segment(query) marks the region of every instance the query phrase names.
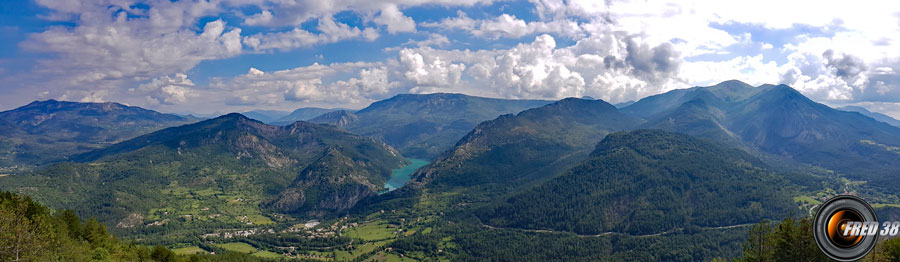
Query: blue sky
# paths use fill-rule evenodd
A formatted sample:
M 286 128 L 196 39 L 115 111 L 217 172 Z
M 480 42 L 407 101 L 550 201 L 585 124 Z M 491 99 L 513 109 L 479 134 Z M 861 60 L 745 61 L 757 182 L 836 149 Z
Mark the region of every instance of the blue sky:
M 546 99 L 589 96 L 619 103 L 675 89 L 737 79 L 753 84 L 788 84 L 815 100 L 834 106 L 855 105 L 900 117 L 900 50 L 900 5 L 891 1 L 852 3 L 844 1 L 771 1 L 733 2 L 705 0 L 683 1 L 568 1 L 419 0 L 373 1 L 255 0 L 175 1 L 89 0 L 56 1 L 42 0 L 0 2 L 0 103 L 0 110 L 15 108 L 33 100 L 54 99 L 91 102 L 112 101 L 168 112 L 208 114 L 255 109 L 290 110 L 306 106 L 359 108 L 400 93 L 450 92 L 492 97 Z

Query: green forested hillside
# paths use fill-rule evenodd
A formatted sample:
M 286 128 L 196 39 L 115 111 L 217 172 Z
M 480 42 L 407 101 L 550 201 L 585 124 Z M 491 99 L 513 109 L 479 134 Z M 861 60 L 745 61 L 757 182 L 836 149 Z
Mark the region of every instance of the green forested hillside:
M 158 262 L 245 261 L 267 261 L 241 253 L 223 252 L 217 256 L 192 254 L 181 256 L 162 246 L 151 247 L 121 240 L 109 233 L 105 225 L 92 218 L 83 222 L 76 213 L 69 209 L 55 211 L 34 201 L 29 197 L 6 192 L 0 192 L 0 261 L 63 261 L 67 262 L 98 261 L 154 261 Z
M 835 171 L 852 179 L 868 181 L 884 190 L 892 190 L 898 186 L 895 169 L 900 168 L 900 153 L 892 149 L 900 145 L 900 129 L 857 113 L 837 110 L 813 101 L 786 85 L 765 85 L 754 87 L 732 79 L 714 86 L 675 90 L 662 94 L 648 97 L 622 109 L 622 111 L 649 120 L 641 128 L 657 128 L 727 142 L 750 151 L 758 151 L 784 161 L 811 165 Z
M 726 144 L 658 130 L 638 130 L 612 133 L 605 137 L 583 161 L 558 176 L 505 193 L 495 194 L 485 193 L 483 184 L 431 187 L 426 184 L 418 189 L 400 191 L 373 206 L 385 209 L 394 209 L 399 216 L 413 217 L 440 214 L 441 219 L 431 224 L 432 231 L 399 239 L 391 245 L 395 252 L 417 257 L 438 258 L 444 254 L 454 261 L 706 261 L 716 258 L 739 259 L 748 229 L 762 219 L 779 219 L 808 213 L 795 196 L 832 190 L 837 187 L 833 180 L 808 173 L 776 173 L 764 162 L 742 150 Z M 503 174 L 515 174 L 514 170 Z
M 646 98 L 620 110 L 601 100 L 568 98 L 555 102 L 488 99 L 451 94 L 403 95 L 375 103 L 359 112 L 333 111 L 316 119 L 329 125 L 298 122 L 275 127 L 234 114 L 178 127 L 168 128 L 68 158 L 74 162 L 60 162 L 26 174 L 0 177 L 0 189 L 26 194 L 54 208 L 70 208 L 83 217 L 95 216 L 109 231 L 145 244 L 164 244 L 180 253 L 241 251 L 258 257 L 307 259 L 322 261 L 617 261 L 707 261 L 713 258 L 739 258 L 749 229 L 760 220 L 805 216 L 826 198 L 842 192 L 868 197 L 884 216 L 894 216 L 900 199 L 884 187 L 891 186 L 898 147 L 895 128 L 855 113 L 834 110 L 809 100 L 787 86 L 749 86 L 735 80 L 710 87 L 697 87 Z M 394 191 L 382 190 L 392 170 L 407 163 L 400 152 L 437 157 L 434 162 L 414 172 L 409 185 Z M 178 257 L 174 259 L 250 259 L 247 255 Z M 0 125 L 0 131 L 18 136 L 25 130 L 12 125 Z M 785 237 L 803 234 L 794 227 L 783 230 Z
M 798 218 L 786 218 L 778 222 L 774 222 L 766 220 L 754 225 L 747 233 L 747 239 L 743 246 L 743 255 L 740 261 L 756 262 L 779 261 L 835 261 L 828 258 L 820 251 L 813 238 L 813 219 L 808 217 Z M 888 238 L 880 237 L 873 250 L 867 255 L 857 261 L 878 262 L 900 261 L 900 238 Z
M 765 151 L 801 162 L 820 166 L 838 171 L 853 179 L 869 181 L 886 189 L 895 188 L 899 185 L 895 170 L 900 166 L 900 152 L 890 150 L 890 146 L 900 146 L 900 128 L 854 113 L 836 110 L 808 99 L 792 88 L 780 84 L 749 99 L 733 110 L 729 122 L 731 129 L 745 141 Z
M 454 188 L 476 186 L 481 187 L 488 186 L 495 189 L 483 190 L 498 193 L 523 184 L 552 176 L 586 157 L 596 143 L 608 133 L 631 128 L 641 123 L 641 120 L 618 112 L 612 105 L 600 100 L 588 100 L 569 98 L 543 107 L 527 110 L 516 115 L 505 115 L 493 120 L 480 124 L 460 141 L 453 149 L 448 151 L 433 163 L 414 174 L 415 183 L 444 191 Z
M 765 218 L 780 218 L 798 210 L 790 197 L 791 184 L 785 179 L 767 170 L 765 165 L 742 151 L 679 134 L 650 130 L 613 133 L 602 140 L 590 157 L 567 172 L 535 187 L 516 194 L 479 212 L 479 216 L 492 226 L 537 229 L 548 229 L 592 235 L 607 232 L 617 232 L 638 235 L 654 234 L 693 227 L 719 227 L 753 223 Z

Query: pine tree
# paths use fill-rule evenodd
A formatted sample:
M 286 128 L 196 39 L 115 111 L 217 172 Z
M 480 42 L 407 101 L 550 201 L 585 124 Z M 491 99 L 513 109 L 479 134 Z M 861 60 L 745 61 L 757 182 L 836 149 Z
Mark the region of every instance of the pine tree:
M 900 238 L 894 238 L 883 241 L 881 244 L 880 253 L 881 261 L 900 262 Z
M 30 198 L 8 193 L 4 193 L 0 198 L 0 218 L 0 260 L 9 261 L 40 261 L 42 257 L 47 255 L 44 251 L 50 241 L 49 225 L 46 220 L 48 211 L 35 203 Z
M 774 251 L 773 246 L 771 243 L 770 235 L 774 231 L 771 223 L 767 220 L 763 220 L 758 224 L 753 226 L 750 230 L 748 240 L 744 244 L 744 260 L 750 262 L 754 262 L 773 261 Z

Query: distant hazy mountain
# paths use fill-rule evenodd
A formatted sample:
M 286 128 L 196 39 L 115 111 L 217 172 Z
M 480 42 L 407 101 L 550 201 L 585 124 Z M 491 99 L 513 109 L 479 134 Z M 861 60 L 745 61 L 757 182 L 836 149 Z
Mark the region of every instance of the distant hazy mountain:
M 270 123 L 278 121 L 281 118 L 286 116 L 292 112 L 273 110 L 250 110 L 252 111 L 247 111 L 241 114 L 247 117 L 253 119 L 266 123 Z
M 127 106 L 116 103 L 84 103 L 47 100 L 45 101 L 36 101 L 21 107 L 0 113 L 0 163 L 0 167 L 15 165 L 38 165 L 43 163 L 65 159 L 67 156 L 95 149 L 167 127 L 179 125 L 197 121 L 197 119 L 162 113 L 137 107 Z
M 504 115 L 492 120 L 481 123 L 459 141 L 455 147 L 444 154 L 430 165 L 414 174 L 414 183 L 437 188 L 452 188 L 493 184 L 500 188 L 511 187 L 554 175 L 586 157 L 596 143 L 609 133 L 629 129 L 641 124 L 642 120 L 619 112 L 615 107 L 601 100 L 586 100 L 574 98 L 568 98 L 545 106 L 524 111 L 516 115 Z
M 401 166 L 407 162 L 398 152 L 383 143 L 328 126 L 301 122 L 286 126 L 270 126 L 235 113 L 193 124 L 164 129 L 75 157 L 80 163 L 60 163 L 27 175 L 7 177 L 1 190 L 18 190 L 25 188 L 38 191 L 33 194 L 52 206 L 90 210 L 105 221 L 116 224 L 128 217 L 140 217 L 139 223 L 178 223 L 187 215 L 206 218 L 215 217 L 212 221 L 233 225 L 268 222 L 261 206 L 274 208 L 281 212 L 307 212 L 312 215 L 319 215 L 352 207 L 358 200 L 382 190 L 393 169 Z M 353 186 L 357 191 L 326 191 L 325 188 L 340 188 Z M 293 205 L 265 205 L 273 200 Z M 291 192 L 283 193 L 292 183 Z
M 339 127 L 343 127 L 349 125 L 349 124 L 358 120 L 358 116 L 353 113 L 349 112 L 345 110 L 337 110 L 339 111 L 334 111 L 323 114 L 312 119 L 308 120 L 308 122 L 313 123 L 326 124 L 333 125 Z
M 638 235 L 648 235 L 694 227 L 719 227 L 758 222 L 763 219 L 781 218 L 797 210 L 787 190 L 790 184 L 787 180 L 768 171 L 765 164 L 743 151 L 681 134 L 670 133 L 657 130 L 640 130 L 611 134 L 599 143 L 589 158 L 563 174 L 539 185 L 517 193 L 478 212 L 483 221 L 494 226 L 536 229 L 547 229 L 593 235 L 608 232 L 617 232 Z
M 648 120 L 643 128 L 658 128 L 730 142 L 765 152 L 788 160 L 811 164 L 838 171 L 856 179 L 871 181 L 885 181 L 880 185 L 900 185 L 894 176 L 900 165 L 900 128 L 872 119 L 861 114 L 842 111 L 814 102 L 786 85 L 766 85 L 755 87 L 736 81 L 729 81 L 713 86 L 676 90 L 643 99 L 621 110 Z
M 614 104 L 614 106 L 616 106 L 618 108 L 622 108 L 626 107 L 635 103 L 637 101 L 631 100 L 625 102 Z
M 876 112 L 872 112 L 862 107 L 854 106 L 845 106 L 846 107 L 837 108 L 844 111 L 853 112 L 857 112 L 874 119 L 882 122 L 890 124 L 897 127 L 900 127 L 900 121 L 894 118 L 884 114 Z
M 759 88 L 755 88 L 745 83 L 735 80 L 731 80 L 709 87 L 696 87 L 685 89 L 679 89 L 656 95 L 647 97 L 622 108 L 621 111 L 627 113 L 643 118 L 648 119 L 658 118 L 662 114 L 668 114 L 685 103 L 693 100 L 698 97 L 705 98 L 714 97 L 717 102 L 729 102 L 742 101 L 752 96 L 757 93 L 765 90 L 772 86 L 763 86 Z
M 330 109 L 310 107 L 295 109 L 294 111 L 271 122 L 272 124 L 281 125 L 288 125 L 294 122 L 299 121 L 306 121 L 326 113 L 327 113 L 344 109 Z
M 515 113 L 531 108 L 542 106 L 552 102 L 537 100 L 509 100 L 477 97 L 458 94 L 437 93 L 423 95 L 403 94 L 384 100 L 376 102 L 365 108 L 353 113 L 359 118 L 348 123 L 343 128 L 355 133 L 380 139 L 396 148 L 406 156 L 417 158 L 432 158 L 451 147 L 461 138 L 480 122 L 492 119 L 504 114 Z

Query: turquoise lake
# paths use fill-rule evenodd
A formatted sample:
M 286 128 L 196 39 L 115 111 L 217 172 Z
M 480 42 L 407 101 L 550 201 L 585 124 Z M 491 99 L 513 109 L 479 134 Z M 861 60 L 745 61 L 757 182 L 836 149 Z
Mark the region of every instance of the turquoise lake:
M 385 187 L 388 190 L 380 193 L 382 193 L 394 190 L 403 186 L 408 181 L 411 179 L 410 175 L 418 168 L 430 163 L 429 161 L 421 159 L 409 159 L 411 163 L 403 167 L 396 169 L 392 170 L 392 175 L 390 179 L 386 182 Z

